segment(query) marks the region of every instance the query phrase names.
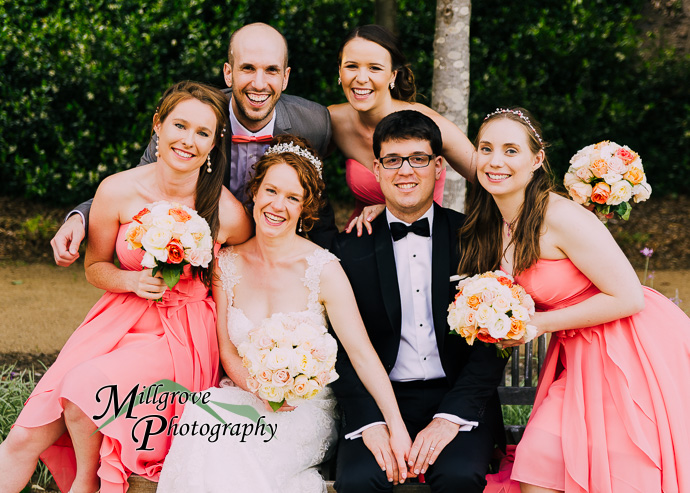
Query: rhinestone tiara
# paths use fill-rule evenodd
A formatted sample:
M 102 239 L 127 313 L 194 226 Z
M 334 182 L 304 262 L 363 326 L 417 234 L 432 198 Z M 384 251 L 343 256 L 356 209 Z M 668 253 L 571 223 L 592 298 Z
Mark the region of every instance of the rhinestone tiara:
M 291 141 L 290 143 L 284 143 L 273 145 L 266 150 L 265 155 L 275 154 L 279 154 L 288 152 L 296 154 L 309 160 L 317 171 L 321 179 L 322 177 L 322 163 L 319 159 L 306 149 L 295 144 Z
M 544 147 L 543 141 L 540 135 L 536 130 L 532 124 L 530 120 L 522 111 L 504 108 L 497 108 L 494 112 L 487 114 L 484 119 L 485 120 L 495 115 L 500 114 L 510 113 L 515 115 L 522 119 L 529 127 L 533 132 L 542 148 Z

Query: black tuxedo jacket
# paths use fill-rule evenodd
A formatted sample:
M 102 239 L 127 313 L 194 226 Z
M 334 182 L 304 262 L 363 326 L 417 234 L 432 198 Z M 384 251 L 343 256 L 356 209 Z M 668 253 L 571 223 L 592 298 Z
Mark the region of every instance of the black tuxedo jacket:
M 507 360 L 497 356 L 495 347 L 478 343 L 470 347 L 462 337 L 450 333 L 447 321 L 447 310 L 455 295 L 457 282 L 450 282 L 450 277 L 456 274 L 459 258 L 457 232 L 463 223 L 465 216 L 455 211 L 443 208 L 434 203 L 434 214 L 432 230 L 432 308 L 435 333 L 442 365 L 451 388 L 436 412 L 450 414 L 491 427 L 497 444 L 503 445 L 505 441 L 497 390 Z M 334 253 L 339 256 L 342 265 L 351 283 L 362 318 L 370 339 L 386 371 L 390 373 L 396 361 L 401 337 L 401 305 L 392 240 L 385 214 L 381 214 L 372 223 L 373 233 L 361 235 L 340 233 L 334 243 Z M 349 433 L 375 421 L 383 421 L 382 415 L 375 402 L 361 382 L 344 350 L 340 347 L 336 369 L 341 377 L 331 385 L 344 412 L 345 421 L 344 432 Z

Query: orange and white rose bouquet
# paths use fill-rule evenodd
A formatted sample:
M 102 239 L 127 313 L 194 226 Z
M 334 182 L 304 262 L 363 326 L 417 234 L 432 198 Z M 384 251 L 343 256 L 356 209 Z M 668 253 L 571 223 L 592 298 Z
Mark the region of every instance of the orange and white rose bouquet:
M 497 343 L 503 340 L 518 340 L 523 339 L 527 342 L 537 335 L 537 328 L 527 323 L 535 312 L 534 302 L 529 294 L 519 284 L 515 283 L 513 277 L 501 271 L 495 271 L 481 274 L 460 280 L 457 287 L 458 291 L 453 302 L 449 305 L 447 320 L 452 333 L 460 334 L 470 346 L 477 340 L 487 343 Z M 499 354 L 505 357 L 509 356 L 509 352 L 496 346 Z
M 278 313 L 265 320 L 248 333 L 249 340 L 239 345 L 237 349 L 250 375 L 246 382 L 250 390 L 269 402 L 273 410 L 277 410 L 285 403 L 292 406 L 313 398 L 329 384 L 338 378 L 335 368 L 337 349 L 337 342 L 327 331 L 326 327 L 313 321 L 309 314 L 290 314 Z
M 564 178 L 564 184 L 571 198 L 576 202 L 594 211 L 604 221 L 616 215 L 624 220 L 628 220 L 631 210 L 630 199 L 637 203 L 645 201 L 651 196 L 651 187 L 647 181 L 639 155 L 626 146 L 621 146 L 614 142 L 603 141 L 583 148 L 570 159 L 570 166 Z
M 143 267 L 153 269 L 153 275 L 160 271 L 168 287 L 172 289 L 178 281 L 186 264 L 207 268 L 212 259 L 213 241 L 208 223 L 194 210 L 184 205 L 163 201 L 159 201 L 148 205 L 133 217 L 126 232 L 126 239 L 129 249 L 143 249 L 145 253 L 141 263 Z

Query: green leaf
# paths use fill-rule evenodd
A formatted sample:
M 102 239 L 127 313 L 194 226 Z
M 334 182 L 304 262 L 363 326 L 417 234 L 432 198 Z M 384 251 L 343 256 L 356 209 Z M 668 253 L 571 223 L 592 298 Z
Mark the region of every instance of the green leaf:
M 176 285 L 180 278 L 184 266 L 181 264 L 166 264 L 160 267 L 163 275 L 163 278 L 167 286 L 171 289 Z
M 615 210 L 615 213 L 619 215 L 621 219 L 625 220 L 629 219 L 632 208 L 632 206 L 627 202 L 625 202 L 618 205 Z
M 255 408 L 249 405 L 239 405 L 229 404 L 221 402 L 215 401 L 210 401 L 214 404 L 233 413 L 244 417 L 254 422 L 258 422 L 261 418 L 261 415 L 257 412 Z M 282 404 L 282 403 L 278 405 L 278 409 Z M 271 403 L 272 406 L 275 403 Z
M 284 398 L 282 401 L 276 403 L 276 402 L 269 401 L 269 404 L 273 411 L 276 412 L 285 402 Z

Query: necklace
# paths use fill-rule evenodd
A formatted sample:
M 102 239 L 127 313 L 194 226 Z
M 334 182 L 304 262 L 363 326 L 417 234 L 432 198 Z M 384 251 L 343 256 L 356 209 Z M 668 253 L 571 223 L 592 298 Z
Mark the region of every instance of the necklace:
M 508 230 L 507 235 L 509 238 L 513 232 L 513 228 L 517 218 L 515 219 L 511 222 L 510 223 L 508 222 L 502 217 L 503 224 L 507 227 Z

